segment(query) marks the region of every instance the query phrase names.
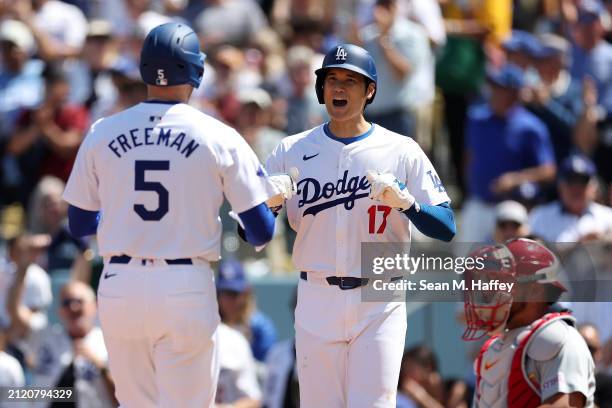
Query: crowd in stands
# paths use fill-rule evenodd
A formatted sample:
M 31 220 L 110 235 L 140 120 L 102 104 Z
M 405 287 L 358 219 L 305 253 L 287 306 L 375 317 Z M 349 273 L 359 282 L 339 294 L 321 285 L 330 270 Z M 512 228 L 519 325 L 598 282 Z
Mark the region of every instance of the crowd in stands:
M 97 321 L 95 293 L 103 262 L 96 253 L 96 239 L 73 239 L 67 228 L 67 204 L 60 199 L 78 149 L 90 125 L 97 120 L 145 100 L 147 92 L 138 72 L 139 51 L 146 34 L 155 26 L 170 21 L 185 21 L 199 34 L 206 55 L 204 79 L 189 103 L 237 129 L 263 162 L 282 137 L 310 129 L 328 118 L 314 91 L 314 72 L 326 51 L 340 42 L 359 43 L 375 57 L 378 73 L 377 98 L 365 111 L 367 119 L 416 140 L 436 165 L 458 215 L 458 242 L 502 242 L 512 237 L 527 236 L 553 243 L 602 243 L 609 256 L 612 240 L 612 5 L 610 0 L 135 0 L 0 0 L 0 386 L 73 386 L 77 391 L 77 407 L 116 407 L 103 338 Z M 293 235 L 285 219 L 277 221 L 277 238 L 260 254 L 238 240 L 226 205 L 221 214 L 224 221 L 223 262 L 219 264 L 218 299 L 222 319 L 218 406 L 265 407 L 299 407 L 293 339 L 278 339 L 273 322 L 259 311 L 248 277 L 293 272 L 290 257 Z M 403 357 L 398 399 L 399 407 L 468 407 L 474 378 L 441 378 L 434 352 L 422 345 L 408 349 Z M 612 303 L 571 304 L 598 368 L 598 400 L 601 406 L 612 401 L 612 325 L 600 317 L 609 315 Z M 611 274 L 610 261 L 599 264 Z

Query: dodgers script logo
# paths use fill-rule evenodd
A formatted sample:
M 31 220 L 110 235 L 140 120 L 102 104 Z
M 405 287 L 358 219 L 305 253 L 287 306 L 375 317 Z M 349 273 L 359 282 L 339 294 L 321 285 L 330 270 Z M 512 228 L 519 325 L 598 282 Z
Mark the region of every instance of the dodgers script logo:
M 337 49 L 335 56 L 336 61 L 346 61 L 346 58 L 348 55 L 347 51 L 341 46 L 338 46 Z
M 367 197 L 369 193 L 370 184 L 365 176 L 362 177 L 356 176 L 348 178 L 348 170 L 345 170 L 342 178 L 335 182 L 329 182 L 321 185 L 319 181 L 313 178 L 307 178 L 300 180 L 297 184 L 297 193 L 302 196 L 298 203 L 298 207 L 300 208 L 308 204 L 312 204 L 324 199 L 328 199 L 336 195 L 348 194 L 348 195 L 337 199 L 310 206 L 304 211 L 303 215 L 315 215 L 322 211 L 342 204 L 346 210 L 351 210 L 354 206 L 357 199 Z M 365 191 L 365 193 L 358 193 L 361 191 Z

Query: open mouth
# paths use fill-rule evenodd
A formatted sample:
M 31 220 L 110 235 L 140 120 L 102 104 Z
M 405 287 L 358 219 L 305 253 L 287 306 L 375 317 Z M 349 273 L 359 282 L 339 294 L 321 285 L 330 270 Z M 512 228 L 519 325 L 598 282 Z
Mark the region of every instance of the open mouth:
M 348 102 L 347 100 L 337 99 L 333 99 L 333 105 L 337 107 L 342 107 L 346 106 Z

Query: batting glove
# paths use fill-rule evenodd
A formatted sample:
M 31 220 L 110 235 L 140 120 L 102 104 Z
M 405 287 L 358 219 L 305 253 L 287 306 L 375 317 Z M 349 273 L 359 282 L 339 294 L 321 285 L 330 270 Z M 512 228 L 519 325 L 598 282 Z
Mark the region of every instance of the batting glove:
M 290 168 L 288 173 L 274 174 L 269 175 L 268 178 L 279 193 L 277 195 L 273 196 L 265 202 L 272 211 L 279 211 L 285 201 L 291 199 L 297 192 L 297 188 L 296 181 L 299 175 L 297 168 L 293 167 Z
M 393 175 L 388 173 L 384 174 L 381 174 L 372 170 L 367 170 L 366 176 L 371 186 L 369 195 L 370 199 L 379 201 L 393 208 L 404 211 L 412 207 L 416 201 L 413 195 L 409 192 L 404 183 L 400 181 Z

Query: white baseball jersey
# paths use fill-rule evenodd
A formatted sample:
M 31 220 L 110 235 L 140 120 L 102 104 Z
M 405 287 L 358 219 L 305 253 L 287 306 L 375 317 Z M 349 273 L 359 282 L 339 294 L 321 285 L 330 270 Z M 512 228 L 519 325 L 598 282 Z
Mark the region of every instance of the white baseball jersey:
M 243 398 L 248 398 L 259 400 L 263 397 L 257 379 L 257 367 L 248 342 L 244 335 L 237 330 L 222 323 L 218 328 L 218 334 L 219 348 L 218 353 L 220 370 L 216 398 L 216 403 L 221 404 L 232 404 Z
M 289 223 L 297 233 L 293 254 L 293 260 L 296 267 L 303 271 L 316 271 L 338 276 L 361 276 L 360 265 L 361 242 L 410 242 L 410 221 L 405 215 L 368 197 L 370 185 L 365 175 L 367 170 L 393 174 L 404 183 L 420 204 L 436 205 L 450 200 L 432 164 L 416 142 L 410 138 L 397 134 L 377 125 L 373 125 L 369 132 L 360 139 L 347 145 L 332 138 L 325 133 L 325 124 L 313 129 L 284 139 L 267 160 L 266 167 L 269 173 L 286 172 L 293 166 L 299 170 L 296 195 L 286 203 Z
M 525 367 L 528 378 L 535 384 L 539 385 L 538 392 L 542 402 L 558 393 L 567 394 L 580 391 L 585 397 L 586 401 L 585 407 L 593 407 L 593 402 L 595 387 L 594 364 L 584 340 L 576 329 L 562 320 L 556 320 L 534 334 L 534 338 L 527 343 Z M 512 371 L 513 358 L 520 342 L 531 329 L 529 325 L 509 331 L 491 344 L 482 356 L 480 371 L 482 377 L 477 391 L 480 395 L 480 399 L 474 399 L 474 406 L 481 408 L 507 408 L 509 375 Z
M 218 215 L 224 192 L 235 213 L 241 213 L 263 202 L 275 193 L 260 163 L 251 149 L 240 135 L 231 128 L 187 105 L 147 101 L 110 117 L 100 120 L 93 125 L 80 148 L 63 198 L 74 206 L 91 211 L 101 210 L 98 238 L 100 254 L 106 256 L 123 254 L 141 258 L 164 258 L 168 259 L 201 257 L 211 261 L 218 260 L 220 253 L 221 220 Z

